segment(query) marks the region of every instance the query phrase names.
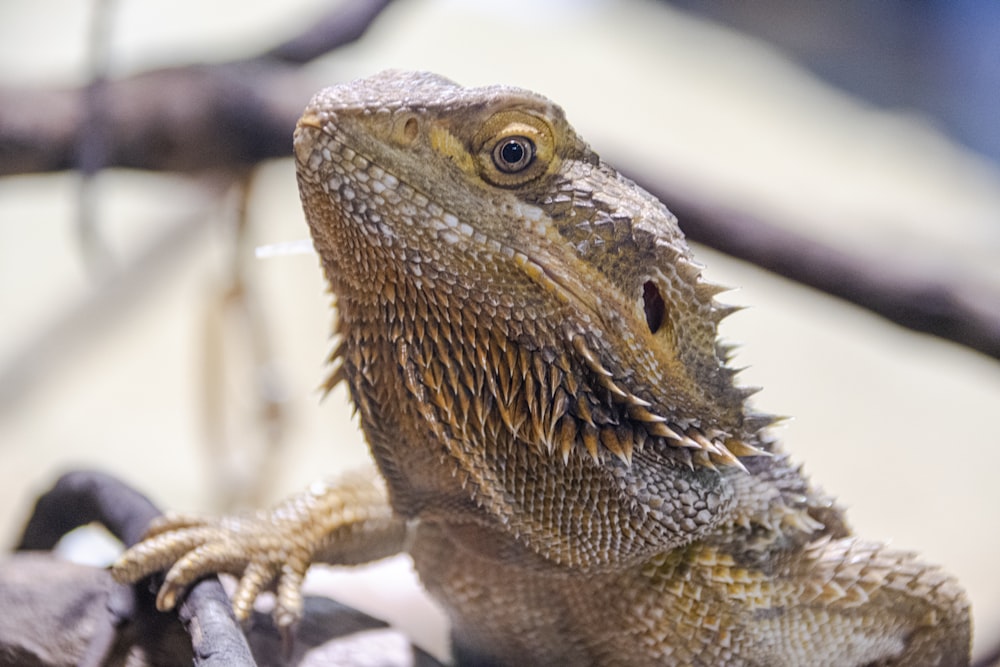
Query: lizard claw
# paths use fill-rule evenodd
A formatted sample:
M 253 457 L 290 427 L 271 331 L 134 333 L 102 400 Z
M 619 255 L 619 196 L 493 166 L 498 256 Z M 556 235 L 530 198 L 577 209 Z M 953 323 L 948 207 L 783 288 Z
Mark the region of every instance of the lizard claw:
M 145 540 L 126 551 L 112 567 L 112 576 L 121 583 L 132 583 L 153 573 L 169 568 L 157 596 L 156 605 L 161 612 L 173 609 L 183 591 L 197 580 L 212 574 L 225 572 L 240 577 L 232 602 L 234 614 L 241 623 L 247 620 L 260 593 L 276 586 L 278 594 L 273 614 L 276 624 L 283 630 L 295 624 L 302 614 L 301 586 L 313 552 L 307 540 L 295 539 L 302 529 L 293 522 L 276 523 L 266 514 L 213 520 L 182 516 L 163 517 L 153 524 Z

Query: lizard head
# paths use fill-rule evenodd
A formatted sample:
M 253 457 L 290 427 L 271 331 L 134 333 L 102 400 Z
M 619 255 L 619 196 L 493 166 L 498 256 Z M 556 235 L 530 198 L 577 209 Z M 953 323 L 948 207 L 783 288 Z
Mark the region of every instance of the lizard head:
M 749 416 L 743 401 L 751 391 L 735 386 L 717 340 L 717 323 L 733 310 L 713 299 L 723 288 L 704 280 L 673 215 L 659 201 L 605 164 L 575 133 L 559 107 L 542 96 L 512 87 L 465 88 L 434 74 L 392 71 L 318 92 L 300 121 L 296 134 L 299 177 L 307 210 L 324 212 L 307 218 L 334 292 L 343 301 L 400 301 L 404 289 L 444 302 L 442 312 L 457 309 L 469 317 L 480 313 L 493 327 L 510 324 L 505 338 L 538 349 L 551 348 L 548 363 L 568 355 L 585 364 L 598 383 L 652 432 L 692 451 L 698 462 L 733 463 L 729 449 L 744 455 L 763 419 Z
M 295 148 L 300 191 L 315 244 L 338 303 L 340 333 L 353 353 L 340 353 L 341 370 L 334 377 L 347 377 L 354 393 L 378 339 L 390 343 L 382 365 L 398 369 L 385 383 L 404 384 L 436 436 L 485 493 L 515 482 L 479 478 L 510 467 L 509 453 L 490 454 L 508 441 L 578 466 L 583 458 L 606 473 L 613 466 L 631 467 L 634 453 L 658 460 L 648 466 L 708 475 L 698 485 L 712 495 L 716 465 L 740 468 L 739 457 L 758 454 L 758 425 L 743 404 L 748 392 L 735 386 L 717 342 L 717 323 L 731 310 L 714 301 L 720 287 L 704 281 L 673 215 L 660 202 L 605 164 L 572 129 L 559 106 L 536 94 L 510 87 L 464 88 L 433 74 L 388 72 L 320 91 L 307 108 L 296 129 Z M 636 488 L 634 469 L 615 478 L 626 495 Z M 507 504 L 513 490 L 495 503 Z

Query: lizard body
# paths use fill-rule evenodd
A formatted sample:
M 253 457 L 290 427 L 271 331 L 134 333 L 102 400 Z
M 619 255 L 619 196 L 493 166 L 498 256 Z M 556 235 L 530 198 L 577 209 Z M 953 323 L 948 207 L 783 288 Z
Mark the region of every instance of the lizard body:
M 356 563 L 408 550 L 424 584 L 451 616 L 457 660 L 463 664 L 728 665 L 967 665 L 971 632 L 966 597 L 953 579 L 909 555 L 852 536 L 840 508 L 808 482 L 764 430 L 772 419 L 747 407 L 748 390 L 735 385 L 715 330 L 729 309 L 714 300 L 721 288 L 704 280 L 673 217 L 661 203 L 610 168 L 577 136 L 556 104 L 515 87 L 463 88 L 436 75 L 390 72 L 318 92 L 299 122 L 294 142 L 300 191 L 313 239 L 337 302 L 339 342 L 328 387 L 346 380 L 385 488 L 374 478 L 354 477 L 301 494 L 270 512 L 216 521 L 182 518 L 165 521 L 116 565 L 115 575 L 127 581 L 170 566 L 158 604 L 168 609 L 184 586 L 209 571 L 231 571 L 243 575 L 233 605 L 245 617 L 260 589 L 277 583 L 277 622 L 286 627 L 300 614 L 299 584 L 310 562 Z

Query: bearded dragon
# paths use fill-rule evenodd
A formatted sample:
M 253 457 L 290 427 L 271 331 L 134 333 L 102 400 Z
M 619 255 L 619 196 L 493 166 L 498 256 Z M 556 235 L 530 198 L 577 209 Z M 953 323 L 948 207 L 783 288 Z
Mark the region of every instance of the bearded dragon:
M 772 418 L 748 407 L 749 389 L 737 386 L 716 326 L 732 310 L 714 299 L 724 289 L 704 279 L 673 216 L 662 203 L 611 168 L 573 131 L 560 108 L 542 96 L 512 87 L 465 88 L 433 74 L 389 72 L 320 91 L 296 125 L 294 149 L 302 205 L 338 311 L 333 367 L 326 388 L 346 381 L 378 472 L 318 485 L 266 512 L 222 519 L 168 517 L 113 567 L 121 582 L 169 568 L 158 598 L 160 609 L 171 609 L 184 587 L 210 572 L 227 571 L 242 576 L 232 603 L 238 617 L 246 618 L 259 591 L 276 586 L 275 621 L 286 629 L 301 615 L 300 583 L 310 563 L 358 564 L 405 550 L 427 589 L 450 615 L 456 662 L 477 665 L 968 665 L 971 633 L 967 597 L 953 578 L 905 553 L 852 536 L 842 510 L 805 478 L 766 429 Z

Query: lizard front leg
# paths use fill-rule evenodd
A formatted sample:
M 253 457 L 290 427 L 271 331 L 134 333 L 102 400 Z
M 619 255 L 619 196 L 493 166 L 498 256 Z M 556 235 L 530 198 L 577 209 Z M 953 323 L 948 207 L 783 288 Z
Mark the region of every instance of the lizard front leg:
M 301 584 L 309 565 L 314 562 L 347 565 L 372 561 L 401 552 L 405 539 L 406 523 L 391 511 L 382 482 L 373 470 L 342 477 L 336 484 L 318 483 L 267 510 L 216 519 L 167 514 L 153 523 L 144 540 L 124 553 L 112 567 L 112 575 L 121 583 L 132 583 L 155 572 L 169 569 L 157 598 L 157 606 L 162 612 L 173 608 L 181 591 L 201 577 L 223 572 L 241 577 L 233 599 L 234 614 L 243 622 L 249 617 L 254 601 L 262 591 L 274 587 L 277 595 L 273 616 L 281 631 L 288 629 L 302 616 Z
M 782 585 L 792 591 L 797 604 L 786 605 L 786 618 L 760 614 L 756 629 L 760 636 L 780 637 L 785 644 L 781 650 L 790 656 L 794 649 L 812 656 L 841 656 L 828 660 L 828 664 L 865 664 L 946 667 L 968 665 L 971 630 L 968 599 L 955 579 L 934 566 L 922 562 L 912 553 L 896 550 L 881 544 L 850 537 L 841 539 L 822 538 L 808 545 Z M 796 628 L 797 634 L 789 633 L 787 628 Z

